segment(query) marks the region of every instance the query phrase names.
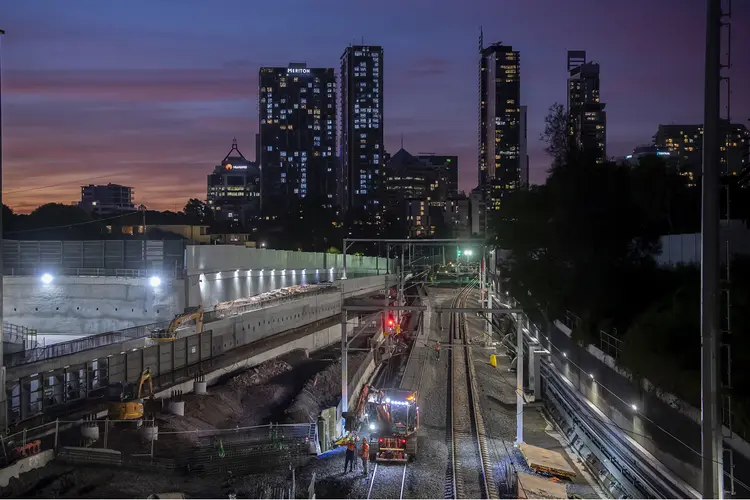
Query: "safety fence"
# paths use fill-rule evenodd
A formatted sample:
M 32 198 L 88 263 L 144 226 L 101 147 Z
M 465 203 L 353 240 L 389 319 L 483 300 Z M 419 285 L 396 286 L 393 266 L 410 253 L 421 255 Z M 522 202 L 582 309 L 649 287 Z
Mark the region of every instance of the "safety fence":
M 2 448 L 0 467 L 47 450 L 55 450 L 57 460 L 78 465 L 105 465 L 153 470 L 158 469 L 203 475 L 230 474 L 237 475 L 272 470 L 281 470 L 300 466 L 317 451 L 317 426 L 313 424 L 270 424 L 261 426 L 203 430 L 163 430 L 192 424 L 180 417 L 165 414 L 163 418 L 140 420 L 115 420 L 90 418 L 76 421 L 59 420 L 13 434 L 0 437 Z

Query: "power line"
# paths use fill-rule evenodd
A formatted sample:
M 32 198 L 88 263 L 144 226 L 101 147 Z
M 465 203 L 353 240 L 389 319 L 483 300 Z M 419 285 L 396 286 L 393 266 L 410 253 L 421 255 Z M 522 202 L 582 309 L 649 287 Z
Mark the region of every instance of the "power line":
M 141 168 L 145 168 L 146 166 L 136 167 L 127 171 L 113 172 L 92 177 L 88 177 L 81 179 L 66 181 L 48 185 L 30 188 L 21 189 L 9 191 L 4 191 L 2 195 L 7 195 L 28 192 L 56 187 L 67 184 L 72 184 L 83 183 L 91 180 L 120 175 L 130 174 L 134 170 Z
M 64 228 L 96 223 L 120 218 L 132 215 L 133 211 L 128 213 L 122 214 L 115 216 L 99 219 L 69 224 L 33 229 L 22 230 L 6 232 L 5 234 L 15 234 L 33 232 Z

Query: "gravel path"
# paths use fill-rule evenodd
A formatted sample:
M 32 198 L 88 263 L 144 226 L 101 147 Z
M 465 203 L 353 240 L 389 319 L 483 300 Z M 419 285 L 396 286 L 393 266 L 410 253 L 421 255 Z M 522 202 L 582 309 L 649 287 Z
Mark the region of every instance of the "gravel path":
M 489 363 L 489 354 L 495 351 L 475 346 L 473 356 L 480 395 L 480 402 L 487 432 L 487 442 L 491 457 L 494 462 L 495 477 L 502 496 L 506 498 L 515 498 L 514 493 L 507 489 L 506 464 L 510 463 L 518 471 L 534 474 L 528 467 L 520 451 L 513 446 L 516 435 L 516 374 L 509 371 L 510 359 L 501 352 L 497 352 L 497 367 L 492 367 Z M 526 407 L 524 411 L 524 441 L 530 444 L 562 453 L 566 460 L 579 473 L 575 480 L 566 484 L 567 492 L 583 498 L 604 498 L 603 492 L 586 479 L 591 477 L 580 460 L 573 460 L 566 452 L 553 425 L 545 417 L 541 408 Z M 469 317 L 467 325 L 477 334 L 482 325 L 481 319 Z

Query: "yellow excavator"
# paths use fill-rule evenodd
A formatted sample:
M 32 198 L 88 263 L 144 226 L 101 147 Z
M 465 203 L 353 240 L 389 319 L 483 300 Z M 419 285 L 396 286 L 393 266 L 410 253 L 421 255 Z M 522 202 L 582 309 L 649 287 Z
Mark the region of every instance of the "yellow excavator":
M 170 342 L 177 339 L 177 330 L 186 323 L 193 320 L 195 321 L 195 333 L 201 333 L 203 326 L 203 309 L 200 305 L 196 307 L 186 308 L 184 313 L 176 316 L 170 323 L 167 328 L 153 330 L 150 335 L 150 341 L 155 342 Z
M 147 397 L 153 397 L 154 393 L 150 369 L 146 368 L 140 377 L 136 393 L 136 383 L 130 383 L 124 384 L 119 382 L 108 385 L 108 418 L 111 420 L 137 420 L 143 418 L 144 412 L 144 400 L 143 387 L 147 382 L 148 388 Z

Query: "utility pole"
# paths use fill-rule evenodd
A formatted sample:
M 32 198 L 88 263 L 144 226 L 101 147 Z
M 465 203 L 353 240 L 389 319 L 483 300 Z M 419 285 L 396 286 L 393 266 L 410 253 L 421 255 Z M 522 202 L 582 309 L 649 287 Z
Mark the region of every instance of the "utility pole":
M 517 339 L 516 353 L 517 367 L 517 385 L 516 389 L 517 411 L 517 432 L 515 444 L 518 446 L 524 442 L 523 433 L 523 427 L 524 423 L 523 414 L 524 400 L 523 375 L 524 369 L 523 346 L 523 335 L 522 314 L 517 312 L 516 317 Z
M 719 308 L 719 272 L 720 268 L 719 239 L 719 204 L 720 117 L 721 45 L 721 23 L 722 13 L 721 0 L 707 0 L 707 17 L 705 67 L 704 123 L 703 138 L 701 264 L 701 414 L 702 497 L 707 498 L 723 498 L 723 442 L 720 406 L 719 357 L 720 323 Z
M 7 417 L 8 411 L 6 407 L 6 390 L 5 373 L 3 345 L 2 339 L 0 337 L 0 428 L 4 430 L 7 426 Z M 4 330 L 3 321 L 3 300 L 4 270 L 3 255 L 4 251 L 2 215 L 0 215 L 0 329 Z M 2 179 L 2 159 L 3 155 L 2 142 L 2 74 L 1 53 L 0 56 L 0 207 L 2 207 L 2 190 L 3 186 Z M 6 31 L 0 29 L 0 41 Z M 0 52 L 2 47 L 0 42 Z

